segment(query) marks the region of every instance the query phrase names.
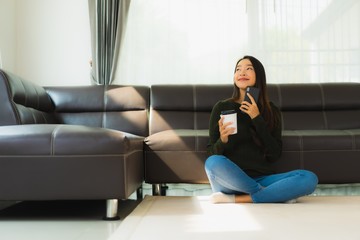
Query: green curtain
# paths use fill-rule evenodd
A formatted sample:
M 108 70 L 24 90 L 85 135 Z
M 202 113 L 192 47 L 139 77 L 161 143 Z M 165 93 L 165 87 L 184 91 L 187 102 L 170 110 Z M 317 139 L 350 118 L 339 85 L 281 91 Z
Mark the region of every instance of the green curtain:
M 91 42 L 92 54 L 91 67 L 92 65 L 91 74 L 91 79 L 93 84 L 102 85 L 110 85 L 115 74 L 117 61 L 119 54 L 123 32 L 125 31 L 126 21 L 126 17 L 130 3 L 130 0 L 88 0 L 89 6 L 90 23 L 91 33 Z

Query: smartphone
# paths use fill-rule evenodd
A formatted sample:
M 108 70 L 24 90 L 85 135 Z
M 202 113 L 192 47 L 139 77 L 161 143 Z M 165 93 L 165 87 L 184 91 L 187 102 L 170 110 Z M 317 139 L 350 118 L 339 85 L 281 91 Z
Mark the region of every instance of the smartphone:
M 260 89 L 255 87 L 247 87 L 246 90 L 246 94 L 244 100 L 245 101 L 249 101 L 247 102 L 251 103 L 251 101 L 247 94 L 247 93 L 251 93 L 250 94 L 254 99 L 257 104 L 257 102 L 259 97 Z

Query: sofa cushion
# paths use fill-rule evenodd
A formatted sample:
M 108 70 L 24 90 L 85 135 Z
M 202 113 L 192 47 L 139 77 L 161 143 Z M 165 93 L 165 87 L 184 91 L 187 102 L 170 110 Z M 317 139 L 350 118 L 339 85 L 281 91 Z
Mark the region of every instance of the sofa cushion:
M 218 100 L 230 97 L 233 89 L 232 85 L 222 85 L 155 85 L 151 86 L 151 106 L 149 124 L 149 129 L 150 135 L 166 130 L 179 129 L 208 129 L 209 125 L 209 119 L 211 111 L 214 105 Z
M 327 151 L 360 150 L 360 129 L 353 129 L 351 130 L 301 130 L 295 131 L 287 130 L 283 131 L 283 151 Z M 168 130 L 156 133 L 145 138 L 145 146 L 147 150 L 158 151 L 205 151 L 209 140 L 209 135 L 208 130 L 174 129 L 176 130 Z
M 144 138 L 130 134 L 115 130 L 100 128 L 96 128 L 77 125 L 43 124 L 28 125 L 0 126 L 0 151 L 3 155 L 10 155 L 12 156 L 21 155 L 98 155 L 125 154 L 135 150 L 142 150 Z
M 206 151 L 206 146 L 209 140 L 208 130 L 202 130 L 180 129 L 173 130 L 168 130 L 156 133 L 145 138 L 146 148 L 153 151 Z
M 360 99 L 359 95 L 360 87 L 360 83 L 349 83 L 340 82 L 336 83 L 325 83 L 313 84 L 309 83 L 295 84 L 268 84 L 269 97 L 280 109 L 282 113 L 283 127 L 284 130 L 324 130 L 328 129 L 332 130 L 355 129 L 360 128 Z
M 109 86 L 97 85 L 95 86 L 61 87 L 46 87 L 47 92 L 53 101 L 55 106 L 55 110 L 54 114 L 57 118 L 59 123 L 75 125 L 83 125 L 93 127 L 107 128 L 135 134 L 141 136 L 148 136 L 148 119 L 149 97 L 150 91 L 148 86 L 129 86 L 111 85 Z
M 294 130 L 296 131 L 287 130 L 283 131 L 283 151 L 341 151 L 356 150 L 360 150 L 360 129 L 352 129 L 348 130 Z

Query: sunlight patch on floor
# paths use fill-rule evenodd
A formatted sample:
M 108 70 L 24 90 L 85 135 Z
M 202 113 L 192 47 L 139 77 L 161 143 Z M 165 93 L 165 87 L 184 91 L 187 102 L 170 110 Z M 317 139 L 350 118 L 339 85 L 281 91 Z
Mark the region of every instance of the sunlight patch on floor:
M 213 204 L 208 201 L 208 197 L 202 196 L 197 197 L 200 204 L 199 205 L 201 208 L 201 214 L 190 215 L 186 219 L 185 231 L 190 232 L 227 232 L 232 231 L 236 232 L 243 231 L 257 231 L 262 230 L 261 226 L 252 215 L 246 208 L 246 205 L 226 204 Z M 242 216 L 238 218 L 235 216 Z M 229 219 L 230 216 L 233 219 Z

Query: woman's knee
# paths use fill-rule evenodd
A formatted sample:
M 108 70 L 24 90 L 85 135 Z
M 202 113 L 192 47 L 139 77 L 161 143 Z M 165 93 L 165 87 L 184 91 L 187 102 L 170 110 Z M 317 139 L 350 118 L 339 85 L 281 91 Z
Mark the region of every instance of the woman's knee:
M 318 178 L 316 174 L 311 171 L 307 170 L 301 170 L 303 175 L 304 175 L 308 182 L 312 184 L 313 185 L 317 185 L 318 183 Z
M 224 158 L 224 156 L 220 155 L 213 155 L 209 157 L 208 157 L 206 161 L 205 162 L 205 170 L 207 170 L 207 171 L 212 169 L 220 164 L 222 158 Z
M 315 189 L 318 183 L 318 178 L 316 174 L 311 171 L 307 170 L 299 170 L 302 176 L 303 176 L 304 186 L 307 186 L 309 192 L 313 192 Z
M 318 178 L 316 174 L 310 171 L 307 171 L 308 177 L 309 180 L 312 185 L 313 185 L 315 191 L 315 189 L 318 183 Z

